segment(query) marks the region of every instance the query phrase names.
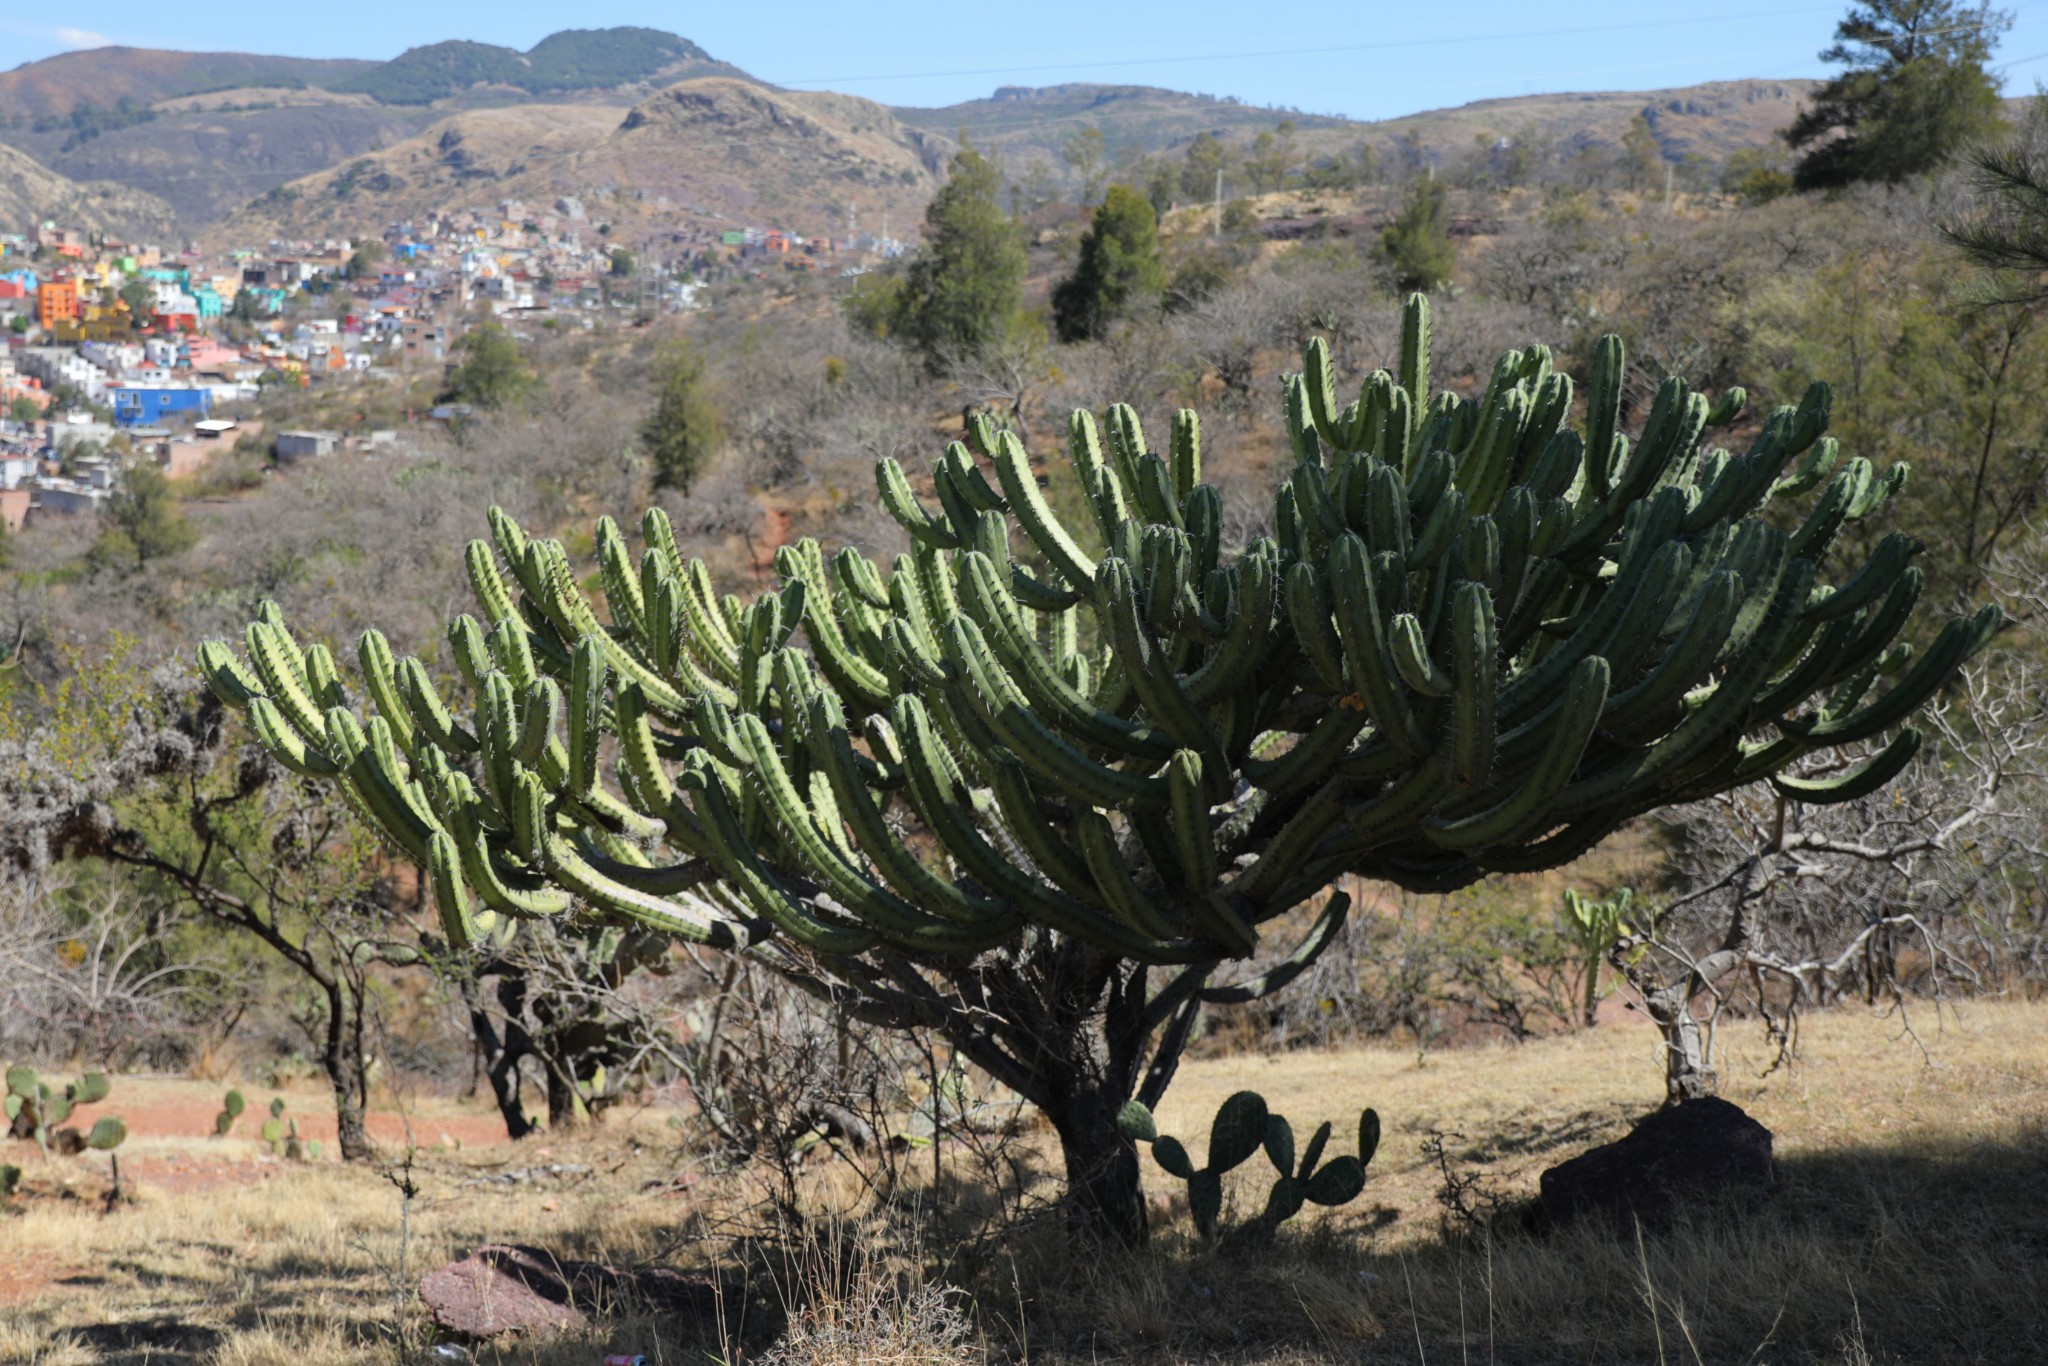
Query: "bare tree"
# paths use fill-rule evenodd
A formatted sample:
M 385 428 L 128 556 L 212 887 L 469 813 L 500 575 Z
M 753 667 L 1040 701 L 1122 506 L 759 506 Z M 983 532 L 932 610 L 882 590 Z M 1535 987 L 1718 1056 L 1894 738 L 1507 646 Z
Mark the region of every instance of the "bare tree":
M 1949 700 L 1922 713 L 1930 735 L 1917 762 L 1883 791 L 1853 802 L 1807 806 L 1768 786 L 1752 786 L 1673 812 L 1669 818 L 1679 890 L 1629 927 L 1609 956 L 1665 1039 L 1668 1104 L 1710 1093 L 1715 1086 L 1714 1036 L 1724 1012 L 1736 1007 L 1761 1013 L 1784 1061 L 1795 1055 L 1800 1011 L 1853 998 L 1905 1011 L 1911 999 L 1939 998 L 1953 982 L 1985 987 L 2002 974 L 2038 971 L 2043 961 L 2043 905 L 2034 874 L 2044 861 L 2043 781 L 2048 775 L 2048 710 L 2037 674 L 2018 661 L 1967 670 Z M 1855 761 L 1846 753 L 1826 772 Z

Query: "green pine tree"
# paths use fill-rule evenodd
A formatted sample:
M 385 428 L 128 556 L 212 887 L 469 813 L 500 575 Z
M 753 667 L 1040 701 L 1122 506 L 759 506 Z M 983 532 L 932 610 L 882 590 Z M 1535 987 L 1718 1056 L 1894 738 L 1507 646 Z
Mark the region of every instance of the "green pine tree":
M 1145 195 L 1125 185 L 1111 185 L 1083 238 L 1075 271 L 1059 283 L 1051 296 L 1055 328 L 1060 341 L 1073 342 L 1099 337 L 1113 320 L 1141 301 L 1158 299 L 1167 280 L 1159 255 L 1156 215 Z
M 186 518 L 166 477 L 153 463 L 139 463 L 126 470 L 121 486 L 109 499 L 102 515 L 103 527 L 88 555 L 95 567 L 141 569 L 151 561 L 174 556 L 192 547 L 198 536 Z
M 657 368 L 658 391 L 655 407 L 640 428 L 640 440 L 653 465 L 656 488 L 676 488 L 687 497 L 696 479 L 725 440 L 723 418 L 714 399 L 702 359 L 687 342 L 679 342 L 662 357 Z
M 450 401 L 468 403 L 483 409 L 500 409 L 521 400 L 538 385 L 538 379 L 514 340 L 498 323 L 488 323 L 470 330 L 455 342 L 453 349 L 462 359 L 449 376 L 445 396 Z
M 891 333 L 922 353 L 935 370 L 950 356 L 970 353 L 1003 336 L 1020 310 L 1027 262 L 1021 233 L 1000 205 L 1002 181 L 998 167 L 970 147 L 964 147 L 952 163 L 949 179 L 926 209 L 925 245 L 906 273 Z
M 1990 133 L 1999 124 L 1999 80 L 1985 68 L 2000 34 L 2010 25 L 2010 16 L 1985 4 L 1963 5 L 1953 0 L 1876 0 L 1853 7 L 1836 28 L 1836 42 L 1820 54 L 1823 60 L 1846 69 L 1821 87 L 1784 134 L 1791 147 L 1803 153 L 1792 174 L 1800 190 L 1836 187 L 1859 181 L 1896 182 L 1935 168 L 1955 150 Z
M 1428 176 L 1416 180 L 1405 208 L 1382 232 L 1382 248 L 1402 291 L 1428 292 L 1448 282 L 1456 266 L 1457 250 L 1450 237 L 1446 190 L 1441 183 Z

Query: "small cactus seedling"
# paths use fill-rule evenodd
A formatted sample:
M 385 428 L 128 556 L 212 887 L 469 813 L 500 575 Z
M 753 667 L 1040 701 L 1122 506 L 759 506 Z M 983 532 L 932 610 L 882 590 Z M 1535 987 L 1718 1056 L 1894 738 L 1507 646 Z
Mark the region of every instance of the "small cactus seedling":
M 1118 1114 L 1119 1129 L 1133 1142 L 1150 1142 L 1155 1160 L 1169 1174 L 1187 1183 L 1190 1211 L 1198 1231 L 1205 1239 L 1216 1236 L 1222 1212 L 1222 1177 L 1263 1149 L 1278 1174 L 1262 1213 L 1237 1231 L 1252 1236 L 1265 1236 L 1308 1203 L 1337 1207 L 1354 1199 L 1363 1191 L 1366 1168 L 1378 1148 L 1380 1119 L 1369 1107 L 1360 1115 L 1358 1153 L 1321 1161 L 1334 1127 L 1327 1121 L 1319 1126 L 1297 1160 L 1293 1126 L 1282 1116 L 1271 1113 L 1260 1094 L 1243 1090 L 1226 1099 L 1212 1122 L 1207 1165 L 1196 1169 L 1183 1143 L 1169 1135 L 1160 1135 L 1150 1110 L 1137 1101 L 1128 1102 Z

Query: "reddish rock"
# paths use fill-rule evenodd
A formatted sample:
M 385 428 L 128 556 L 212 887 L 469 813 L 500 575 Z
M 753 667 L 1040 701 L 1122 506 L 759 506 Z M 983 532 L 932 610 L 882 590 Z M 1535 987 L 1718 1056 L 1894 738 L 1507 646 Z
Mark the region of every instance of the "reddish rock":
M 438 1325 L 450 1332 L 481 1340 L 512 1333 L 544 1334 L 583 1325 L 587 1318 L 572 1302 L 570 1280 L 553 1256 L 537 1249 L 493 1245 L 421 1277 L 418 1293 Z
M 472 1339 L 487 1339 L 515 1333 L 542 1335 L 587 1323 L 586 1311 L 607 1312 L 623 1301 L 634 1301 L 658 1312 L 710 1317 L 717 1314 L 722 1291 L 716 1280 L 707 1276 L 664 1269 L 630 1272 L 597 1263 L 560 1258 L 543 1249 L 512 1245 L 485 1245 L 470 1256 L 422 1276 L 418 1291 L 436 1323 L 448 1332 Z

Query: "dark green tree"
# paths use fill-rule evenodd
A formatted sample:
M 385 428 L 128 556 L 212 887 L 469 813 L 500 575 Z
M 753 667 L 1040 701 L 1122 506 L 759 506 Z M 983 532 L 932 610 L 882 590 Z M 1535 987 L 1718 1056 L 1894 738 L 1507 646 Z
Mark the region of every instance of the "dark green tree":
M 1632 120 L 1622 139 L 1622 169 L 1627 189 L 1656 189 L 1664 173 L 1663 153 L 1648 119 L 1640 112 Z
M 1987 272 L 1978 293 L 2000 303 L 2031 305 L 2048 301 L 2048 96 L 2038 90 L 2013 137 L 1978 144 L 1964 154 L 1966 195 L 1962 207 L 1944 217 L 1939 226 L 1944 236 L 1969 260 Z
M 1075 342 L 1099 337 L 1111 322 L 1141 301 L 1158 300 L 1167 279 L 1159 256 L 1156 216 L 1146 196 L 1125 185 L 1111 185 L 1082 239 L 1076 269 L 1053 290 L 1052 301 L 1055 330 L 1061 342 Z
M 675 488 L 687 496 L 700 473 L 725 440 L 724 425 L 700 356 L 687 342 L 677 342 L 661 359 L 657 368 L 657 397 L 655 406 L 640 428 L 640 441 L 654 467 L 654 483 L 657 488 Z
M 1218 173 L 1226 172 L 1231 150 L 1212 133 L 1203 132 L 1190 143 L 1181 169 L 1180 189 L 1188 198 L 1196 200 L 1211 200 L 1215 197 Z
M 1382 249 L 1401 290 L 1427 292 L 1447 283 L 1456 267 L 1457 251 L 1450 236 L 1446 188 L 1433 177 L 1426 176 L 1415 180 L 1406 206 L 1382 232 Z
M 521 400 L 536 387 L 538 380 L 513 338 L 497 323 L 487 323 L 470 330 L 455 342 L 453 349 L 462 359 L 448 377 L 445 398 L 495 411 Z
M 8 411 L 9 416 L 13 421 L 24 424 L 36 421 L 41 415 L 41 411 L 33 401 L 25 396 L 18 396 L 11 401 Z
M 365 241 L 355 247 L 344 270 L 346 277 L 351 280 L 361 280 L 378 274 L 377 267 L 386 259 L 386 249 L 382 241 L 373 238 Z
M 127 305 L 131 319 L 139 323 L 149 317 L 154 306 L 155 292 L 148 282 L 139 278 L 131 278 L 124 283 L 118 292 L 118 298 Z
M 1823 61 L 1846 68 L 1817 91 L 1783 136 L 1801 154 L 1792 174 L 1800 190 L 1837 187 L 1860 181 L 1897 182 L 1933 169 L 1957 149 L 1991 132 L 1999 121 L 1999 81 L 1985 66 L 2011 16 L 1986 4 L 1964 5 L 1952 0 L 1877 0 L 1854 7 L 1836 28 L 1836 41 L 1820 54 Z
M 953 161 L 949 178 L 926 209 L 925 245 L 906 273 L 891 333 L 921 352 L 935 369 L 948 357 L 974 352 L 1002 336 L 1020 310 L 1027 263 L 1021 233 L 999 204 L 1002 182 L 998 167 L 968 146 Z
M 109 499 L 103 513 L 103 527 L 88 556 L 97 567 L 141 569 L 150 561 L 178 555 L 192 546 L 198 537 L 186 518 L 166 477 L 153 463 L 139 463 L 126 470 L 121 486 Z
M 629 277 L 635 273 L 636 265 L 634 258 L 627 249 L 620 247 L 611 250 L 609 257 L 609 272 L 616 277 Z

